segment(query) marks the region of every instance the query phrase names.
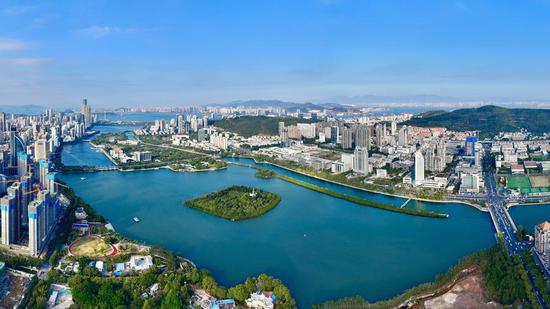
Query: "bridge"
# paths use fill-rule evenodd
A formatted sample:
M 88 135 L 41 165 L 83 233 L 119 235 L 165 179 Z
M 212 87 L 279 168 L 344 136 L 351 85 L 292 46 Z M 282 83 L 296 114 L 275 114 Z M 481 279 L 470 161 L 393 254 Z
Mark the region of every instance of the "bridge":
M 120 169 L 116 166 L 84 166 L 74 165 L 71 165 L 67 166 L 63 166 L 61 169 L 62 172 L 67 173 L 80 173 L 87 172 L 92 173 L 90 172 L 107 171 L 113 171 L 118 170 Z
M 508 254 L 513 255 L 519 255 L 521 259 L 534 293 L 542 308 L 548 308 L 540 293 L 537 289 L 534 283 L 533 277 L 520 254 L 523 251 L 527 249 L 529 250 L 531 246 L 529 242 L 524 241 L 517 239 L 516 234 L 517 229 L 516 226 L 508 212 L 506 205 L 506 201 L 498 194 L 494 171 L 489 170 L 484 171 L 485 183 L 487 190 L 487 202 L 493 223 L 498 234 L 501 234 L 504 242 L 508 250 Z M 492 160 L 491 148 L 489 144 L 484 144 L 485 156 L 484 160 L 487 162 Z M 530 250 L 533 255 L 534 250 Z M 535 254 L 534 259 L 538 258 Z M 547 274 L 543 269 L 543 273 Z M 550 279 L 547 275 L 547 280 Z

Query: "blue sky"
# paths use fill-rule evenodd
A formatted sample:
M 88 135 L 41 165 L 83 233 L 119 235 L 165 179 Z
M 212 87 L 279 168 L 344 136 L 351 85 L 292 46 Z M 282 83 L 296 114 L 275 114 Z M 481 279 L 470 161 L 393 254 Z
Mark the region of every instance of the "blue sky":
M 504 97 L 522 99 L 550 99 L 550 0 L 494 1 L 411 0 L 349 1 L 344 0 L 242 1 L 51 1 L 29 2 L 0 0 L 0 104 L 36 104 L 58 106 L 75 106 L 84 97 L 97 106 L 177 106 L 247 99 L 281 99 L 301 102 L 335 96 L 376 95 L 399 96 L 430 94 L 471 98 L 488 97 Z

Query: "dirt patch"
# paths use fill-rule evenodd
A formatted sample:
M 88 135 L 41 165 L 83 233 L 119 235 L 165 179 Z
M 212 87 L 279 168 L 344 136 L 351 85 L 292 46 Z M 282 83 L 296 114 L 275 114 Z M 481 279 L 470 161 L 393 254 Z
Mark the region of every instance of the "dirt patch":
M 19 273 L 8 270 L 4 276 L 0 279 L 0 283 L 2 286 L 2 290 L 0 296 L 0 308 L 12 308 L 17 307 L 20 303 L 24 295 L 26 289 L 30 281 L 29 277 L 19 274 Z
M 450 290 L 443 294 L 425 301 L 423 306 L 427 309 L 475 308 L 502 308 L 502 306 L 492 302 L 486 303 L 483 296 L 483 278 L 481 272 L 477 271 L 463 278 L 453 285 Z

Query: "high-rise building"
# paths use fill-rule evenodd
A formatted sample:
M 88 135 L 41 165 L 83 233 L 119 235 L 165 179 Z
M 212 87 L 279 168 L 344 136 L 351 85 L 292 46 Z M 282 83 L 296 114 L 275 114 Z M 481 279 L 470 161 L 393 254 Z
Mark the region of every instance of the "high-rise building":
M 371 172 L 370 164 L 369 163 L 368 158 L 369 152 L 368 154 L 368 149 L 365 147 L 356 147 L 354 152 L 353 161 L 353 171 L 359 173 L 363 174 L 367 174 Z
M 353 147 L 353 130 L 349 128 L 343 128 L 342 133 L 342 141 L 341 141 L 343 150 L 344 149 L 352 149 Z
M 10 151 L 10 162 L 9 166 L 12 167 L 16 167 L 17 165 L 17 155 L 16 134 L 16 130 L 17 130 L 15 126 L 11 126 L 9 133 Z
M 414 155 L 415 162 L 414 163 L 414 186 L 419 186 L 423 183 L 424 179 L 424 158 L 421 151 L 417 150 Z
M 13 237 L 14 241 L 18 241 L 22 235 L 22 228 L 21 224 L 22 220 L 22 214 L 21 191 L 21 186 L 19 182 L 15 182 L 7 189 L 8 193 L 8 196 L 13 197 L 15 201 L 15 211 L 13 220 L 8 222 L 14 222 L 13 231 Z M 2 219 L 3 221 L 3 216 Z
M 5 114 L 4 112 L 0 112 L 0 132 L 2 133 L 6 131 L 6 121 Z
M 394 121 L 392 121 L 391 124 L 391 135 L 394 136 L 396 135 L 397 131 L 397 123 Z
M 18 159 L 17 170 L 17 174 L 19 178 L 24 176 L 25 175 L 30 171 L 28 167 L 30 156 L 23 152 L 18 152 L 17 155 Z
M 384 128 L 382 125 L 378 124 L 375 126 L 376 136 L 376 145 L 379 149 L 380 148 L 383 146 L 385 137 L 384 134 Z
M 550 264 L 550 222 L 544 222 L 535 226 L 535 231 L 534 235 L 535 241 L 535 248 L 537 252 L 547 264 Z
M 357 127 L 356 132 L 356 140 L 355 138 L 356 143 L 356 147 L 366 147 L 369 151 L 370 149 L 370 131 L 368 127 L 366 126 L 361 125 Z
M 38 140 L 36 140 L 34 144 L 34 155 L 35 161 L 42 160 L 47 160 L 48 158 L 48 144 L 46 140 L 42 139 Z
M 406 126 L 402 126 L 399 131 L 398 134 L 398 145 L 401 146 L 406 146 L 408 143 L 408 127 Z
M 178 114 L 177 120 L 178 134 L 185 134 L 185 127 L 184 118 L 182 114 Z
M 330 130 L 330 137 L 331 143 L 336 144 L 338 144 L 339 128 L 338 126 L 332 126 Z
M 465 154 L 468 156 L 475 156 L 475 152 L 476 150 L 475 145 L 478 140 L 477 136 L 473 135 L 474 136 L 468 136 L 466 137 L 465 146 Z
M 82 113 L 84 120 L 84 125 L 85 129 L 89 128 L 92 125 L 93 121 L 92 117 L 91 110 L 90 106 L 88 104 L 87 99 L 84 99 L 83 102 L 81 113 Z
M 29 240 L 28 245 L 30 254 L 34 256 L 38 255 L 41 249 L 42 245 L 42 240 L 43 236 L 41 232 L 42 232 L 42 217 L 44 214 L 43 207 L 43 203 L 36 200 L 33 200 L 28 206 L 28 214 L 29 236 Z
M 16 233 L 15 229 L 17 225 L 16 223 L 17 219 L 16 206 L 16 196 L 11 195 L 7 195 L 2 197 L 0 201 L 1 226 L 1 241 L 3 245 L 8 245 L 12 244 L 16 242 Z

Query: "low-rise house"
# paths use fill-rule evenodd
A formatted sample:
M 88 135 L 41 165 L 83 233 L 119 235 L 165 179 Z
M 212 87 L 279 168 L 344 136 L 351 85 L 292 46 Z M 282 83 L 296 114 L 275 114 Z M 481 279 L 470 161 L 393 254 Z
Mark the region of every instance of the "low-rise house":
M 151 256 L 142 256 L 134 255 L 136 256 L 131 256 L 129 264 L 129 268 L 132 270 L 137 271 L 143 271 L 148 269 L 153 266 L 153 261 Z
M 271 292 L 262 292 L 258 291 L 256 292 L 251 294 L 250 296 L 251 297 L 246 300 L 246 304 L 249 308 L 264 309 L 272 309 L 274 308 L 274 304 L 276 300 L 276 296 Z

